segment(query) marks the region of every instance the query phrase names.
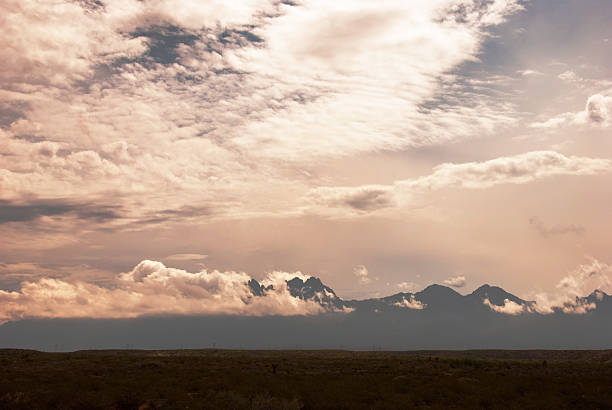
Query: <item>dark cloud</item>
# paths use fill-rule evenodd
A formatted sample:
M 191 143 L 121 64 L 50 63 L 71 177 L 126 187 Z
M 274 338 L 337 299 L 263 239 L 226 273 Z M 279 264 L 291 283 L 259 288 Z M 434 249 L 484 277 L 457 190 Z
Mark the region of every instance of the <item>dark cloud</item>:
M 149 59 L 156 63 L 165 64 L 165 65 L 174 63 L 179 59 L 178 47 L 182 45 L 193 46 L 200 37 L 196 34 L 190 33 L 175 25 L 169 25 L 165 26 L 154 26 L 131 33 L 131 37 L 145 37 L 149 39 L 149 50 L 145 54 L 145 58 Z
M 572 224 L 566 225 L 562 225 L 546 226 L 539 218 L 533 217 L 529 219 L 530 225 L 536 229 L 541 235 L 545 237 L 552 236 L 556 236 L 569 234 L 580 235 L 584 233 L 585 229 L 584 227 Z
M 25 116 L 24 112 L 29 108 L 28 104 L 21 102 L 0 102 L 0 128 L 8 128 L 12 123 L 21 118 L 24 118 Z
M 46 199 L 19 203 L 6 200 L 0 200 L 0 224 L 12 222 L 25 222 L 32 221 L 44 216 L 58 216 L 69 215 L 74 216 L 80 219 L 98 222 L 122 218 L 118 207 L 107 205 L 102 205 L 91 203 L 79 203 L 58 199 Z
M 90 12 L 99 12 L 105 10 L 105 6 L 103 2 L 99 0 L 74 0 L 74 2 L 80 5 L 85 11 Z
M 224 45 L 229 45 L 233 46 L 244 47 L 252 44 L 263 43 L 264 39 L 255 34 L 250 30 L 254 29 L 254 26 L 249 26 L 241 29 L 227 29 L 222 32 L 218 37 L 219 41 Z
M 370 189 L 357 192 L 345 198 L 344 201 L 345 205 L 352 207 L 352 208 L 364 211 L 370 211 L 387 207 L 393 205 L 393 201 L 390 197 L 388 190 L 382 189 Z
M 215 207 L 205 205 L 203 206 L 184 206 L 179 208 L 167 209 L 150 214 L 136 222 L 137 225 L 153 225 L 171 221 L 176 221 L 184 219 L 194 218 L 213 215 L 219 213 Z
M 209 52 L 215 52 L 222 54 L 224 49 L 233 48 L 238 48 L 255 45 L 263 45 L 265 40 L 253 32 L 255 26 L 243 26 L 236 28 L 226 28 L 221 31 L 212 29 L 193 32 L 175 25 L 165 25 L 161 24 L 139 29 L 130 33 L 131 38 L 144 37 L 148 40 L 149 50 L 139 59 L 121 58 L 114 62 L 115 67 L 128 63 L 146 64 L 151 62 L 166 65 L 175 63 L 182 57 L 178 48 L 186 46 L 192 49 L 198 43 L 204 43 Z M 214 37 L 211 40 L 211 33 Z
M 15 135 L 14 138 L 18 140 L 22 140 L 34 143 L 45 141 L 45 138 L 37 136 L 27 134 L 23 135 L 19 134 L 21 135 Z

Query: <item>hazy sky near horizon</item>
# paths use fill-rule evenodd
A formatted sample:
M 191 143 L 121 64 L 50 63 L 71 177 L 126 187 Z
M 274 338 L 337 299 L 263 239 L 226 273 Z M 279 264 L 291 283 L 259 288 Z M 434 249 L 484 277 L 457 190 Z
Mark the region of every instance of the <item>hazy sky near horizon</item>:
M 119 273 L 135 281 L 142 260 L 158 261 L 177 272 L 232 272 L 236 284 L 247 275 L 276 282 L 283 272 L 317 276 L 344 298 L 386 295 L 444 282 L 464 293 L 484 283 L 496 284 L 524 298 L 555 289 L 561 279 L 587 265 L 600 268 L 595 282 L 579 286 L 610 289 L 612 213 L 612 2 L 605 0 L 300 0 L 182 1 L 160 0 L 3 0 L 0 9 L 0 288 L 17 295 L 26 281 L 31 291 L 51 277 L 58 293 L 71 283 L 70 294 L 99 295 L 102 289 L 114 289 Z M 130 296 L 109 292 L 104 303 Z M 159 302 L 173 304 L 171 296 Z

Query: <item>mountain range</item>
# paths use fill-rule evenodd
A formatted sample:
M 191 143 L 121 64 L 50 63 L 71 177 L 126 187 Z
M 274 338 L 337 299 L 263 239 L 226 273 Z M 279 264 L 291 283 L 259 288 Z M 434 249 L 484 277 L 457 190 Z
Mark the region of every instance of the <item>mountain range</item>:
M 287 286 L 291 295 L 300 299 L 314 302 L 320 304 L 326 311 L 350 311 L 358 313 L 372 311 L 377 313 L 401 309 L 426 310 L 437 312 L 463 312 L 467 314 L 476 310 L 493 311 L 504 314 L 538 313 L 579 314 L 598 309 L 609 309 L 612 302 L 612 297 L 601 290 L 594 290 L 590 295 L 583 297 L 577 297 L 559 306 L 551 307 L 546 313 L 544 307 L 538 307 L 535 301 L 524 300 L 510 293 L 499 287 L 484 284 L 469 294 L 462 295 L 450 287 L 433 284 L 418 292 L 414 293 L 401 292 L 385 297 L 360 300 L 344 300 L 336 295 L 333 289 L 325 285 L 319 278 L 311 277 L 305 280 L 296 277 L 287 281 Z M 271 287 L 266 288 L 253 279 L 248 283 L 254 296 L 263 296 Z
M 199 348 L 297 349 L 374 349 L 397 350 L 434 349 L 595 349 L 612 348 L 612 296 L 597 291 L 548 310 L 531 301 L 523 300 L 499 287 L 484 285 L 465 296 L 448 287 L 435 284 L 415 293 L 399 293 L 385 297 L 360 300 L 344 300 L 317 278 L 296 278 L 286 281 L 291 296 L 321 305 L 321 313 L 301 316 L 249 316 L 229 315 L 140 317 L 132 319 L 25 319 L 0 325 L 0 348 L 32 348 L 42 350 L 62 350 L 128 348 L 158 349 Z M 253 298 L 265 296 L 273 288 L 252 280 L 248 284 Z

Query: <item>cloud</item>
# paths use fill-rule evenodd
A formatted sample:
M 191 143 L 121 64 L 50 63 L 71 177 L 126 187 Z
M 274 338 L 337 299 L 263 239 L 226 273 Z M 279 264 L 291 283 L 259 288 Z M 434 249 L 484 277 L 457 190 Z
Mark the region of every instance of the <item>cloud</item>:
M 461 64 L 475 60 L 491 28 L 522 8 L 519 1 L 433 0 L 410 3 L 394 0 L 375 5 L 367 1 L 338 1 L 308 0 L 292 6 L 287 2 L 260 0 L 225 1 L 111 0 L 105 2 L 9 0 L 0 4 L 0 23 L 4 30 L 0 45 L 0 147 L 4 157 L 0 169 L 0 199 L 23 202 L 29 198 L 70 199 L 78 204 L 102 198 L 127 212 L 117 224 L 128 230 L 166 224 L 183 219 L 209 221 L 217 219 L 296 214 L 305 206 L 296 200 L 321 180 L 303 175 L 317 168 L 321 161 L 356 154 L 434 145 L 488 133 L 513 123 L 516 108 L 489 95 L 488 90 L 457 86 Z M 341 195 L 340 204 L 361 213 L 394 207 L 393 195 L 373 187 Z M 82 229 L 76 221 L 62 228 L 76 236 Z M 440 92 L 452 96 L 446 102 L 437 101 Z
M 64 266 L 50 265 L 42 266 L 41 264 L 29 262 L 23 262 L 19 263 L 0 263 L 0 287 L 5 289 L 18 287 L 25 281 L 31 282 L 46 278 L 59 279 L 65 281 L 85 281 L 99 284 L 112 282 L 116 275 L 108 271 L 92 267 L 86 264 L 82 264 L 70 266 Z
M 395 306 L 400 307 L 417 310 L 423 310 L 426 306 L 427 305 L 415 299 L 413 295 L 412 296 L 411 294 L 409 299 L 404 298 L 403 296 L 402 300 L 393 304 Z
M 0 290 L 0 320 L 16 320 L 24 318 L 75 318 L 79 317 L 96 318 L 131 318 L 146 315 L 173 315 L 223 314 L 256 316 L 267 315 L 304 315 L 320 313 L 323 308 L 320 304 L 291 296 L 285 280 L 295 277 L 307 278 L 300 273 L 272 272 L 261 283 L 267 288 L 263 296 L 254 296 L 248 284 L 251 279 L 247 274 L 239 272 L 202 271 L 194 273 L 167 267 L 160 262 L 146 260 L 141 262 L 129 272 L 121 274 L 105 287 L 76 280 L 55 279 L 46 277 L 33 281 L 23 282 L 19 291 L 9 292 Z
M 547 120 L 531 124 L 531 128 L 550 129 L 572 126 L 588 126 L 609 127 L 612 123 L 612 90 L 609 89 L 590 96 L 587 100 L 584 111 L 575 112 L 568 112 L 560 114 Z
M 122 217 L 118 207 L 114 206 L 90 203 L 79 203 L 66 200 L 52 199 L 42 199 L 19 203 L 9 201 L 0 199 L 0 224 L 12 222 L 22 222 L 31 221 L 43 217 L 54 217 L 66 215 L 74 216 L 80 219 L 102 222 L 110 220 L 118 219 Z
M 603 297 L 603 292 L 609 292 L 612 287 L 612 267 L 595 259 L 591 259 L 590 263 L 581 265 L 557 283 L 556 290 L 553 294 L 541 292 L 534 295 L 534 301 L 521 304 L 506 299 L 503 306 L 496 306 L 487 299 L 482 302 L 496 312 L 514 315 L 526 313 L 552 314 L 558 312 L 569 314 L 585 314 L 597 308 L 597 301 L 601 301 Z M 595 300 L 585 297 L 594 293 Z
M 604 124 L 609 124 L 609 117 L 611 112 L 612 102 L 612 96 L 608 95 L 596 94 L 587 99 L 587 105 L 585 111 L 587 115 L 588 120 L 593 123 Z
M 580 235 L 584 233 L 585 229 L 584 227 L 572 224 L 566 225 L 562 225 L 546 226 L 539 218 L 533 217 L 529 219 L 529 224 L 533 227 L 544 237 L 564 235 L 569 234 Z
M 466 284 L 466 277 L 462 275 L 456 275 L 458 276 L 451 277 L 443 281 L 445 285 L 454 287 L 459 288 L 464 287 Z
M 517 1 L 496 1 L 492 2 L 435 0 L 414 2 L 390 1 L 374 5 L 367 1 L 334 1 L 312 0 L 299 7 L 284 8 L 284 13 L 260 31 L 267 47 L 249 47 L 236 50 L 227 57 L 235 70 L 252 73 L 253 79 L 259 83 L 258 99 L 276 103 L 263 112 L 261 121 L 245 123 L 240 129 L 240 137 L 234 141 L 245 147 L 271 157 L 298 160 L 305 157 L 346 155 L 359 152 L 430 145 L 469 136 L 478 130 L 491 130 L 511 121 L 508 107 L 481 96 L 476 102 L 480 116 L 472 105 L 440 105 L 424 110 L 424 105 L 434 99 L 444 77 L 463 62 L 474 59 L 489 26 L 503 22 L 505 18 L 521 8 Z M 305 104 L 293 99 L 296 92 L 309 96 L 314 103 Z M 261 87 L 275 80 L 275 87 Z M 260 95 L 269 90 L 275 90 L 271 95 Z M 449 83 L 457 83 L 449 77 Z
M 390 207 L 395 204 L 392 187 L 386 186 L 367 185 L 369 186 L 347 187 L 321 187 L 311 190 L 308 194 L 308 200 L 325 206 L 342 207 L 350 208 L 358 212 L 370 212 Z
M 568 70 L 558 75 L 558 78 L 564 81 L 569 82 L 578 82 L 582 80 L 574 71 Z
M 410 187 L 415 187 L 431 189 L 438 189 L 449 186 L 477 189 L 482 188 L 488 188 L 500 184 L 512 183 L 517 184 L 527 183 L 542 178 L 559 175 L 592 175 L 612 169 L 612 161 L 605 159 L 597 159 L 582 157 L 567 157 L 555 151 L 534 151 L 513 156 L 501 157 L 482 162 L 473 162 L 458 164 L 453 163 L 443 164 L 436 167 L 431 175 L 402 183 Z
M 403 206 L 414 197 L 426 195 L 430 191 L 447 188 L 486 189 L 502 184 L 522 184 L 549 177 L 563 175 L 592 175 L 612 170 L 612 160 L 573 156 L 569 157 L 554 151 L 533 151 L 513 156 L 501 157 L 481 162 L 455 163 L 446 163 L 436 166 L 431 174 L 417 178 L 397 181 L 392 185 L 371 185 L 352 187 L 321 187 L 311 190 L 306 198 L 324 213 L 326 208 L 347 208 L 354 210 L 354 198 L 369 198 L 370 202 L 364 201 L 365 206 L 358 208 L 359 211 L 375 211 L 395 205 Z
M 202 260 L 207 259 L 208 255 L 193 253 L 184 253 L 182 254 L 176 254 L 170 255 L 165 258 L 166 260 L 183 261 L 191 261 Z
M 536 70 L 528 69 L 524 69 L 526 70 L 518 70 L 517 73 L 524 77 L 533 76 L 538 76 L 545 75 L 541 72 Z
M 504 306 L 499 306 L 491 303 L 488 298 L 484 299 L 483 303 L 494 311 L 505 314 L 512 315 L 518 315 L 522 313 L 529 312 L 529 307 L 523 304 L 520 304 L 510 300 L 506 299 L 504 301 Z
M 534 308 L 538 313 L 547 314 L 553 313 L 556 309 L 568 313 L 583 314 L 597 307 L 595 302 L 591 302 L 583 297 L 597 290 L 609 292 L 612 287 L 612 266 L 592 258 L 590 263 L 583 264 L 571 272 L 556 285 L 557 291 L 551 295 L 546 293 L 539 293 L 535 294 L 535 303 Z
M 353 269 L 353 273 L 358 279 L 360 284 L 363 285 L 367 284 L 371 282 L 371 278 L 369 277 L 369 273 L 367 269 L 364 265 L 358 265 Z

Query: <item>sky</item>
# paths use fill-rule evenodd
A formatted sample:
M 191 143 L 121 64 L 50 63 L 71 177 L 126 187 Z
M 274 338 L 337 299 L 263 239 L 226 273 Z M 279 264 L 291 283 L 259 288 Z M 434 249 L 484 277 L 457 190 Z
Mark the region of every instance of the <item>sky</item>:
M 612 163 L 612 3 L 607 0 L 245 0 L 237 1 L 155 0 L 4 0 L 0 5 L 0 297 L 0 318 L 82 316 L 134 317 L 148 312 L 244 314 L 245 282 L 251 278 L 277 285 L 279 296 L 248 309 L 253 314 L 312 312 L 318 307 L 286 298 L 281 288 L 285 278 L 316 276 L 346 299 L 382 296 L 441 283 L 465 293 L 485 283 L 496 284 L 526 299 L 567 290 L 585 295 L 597 288 L 611 293 Z

